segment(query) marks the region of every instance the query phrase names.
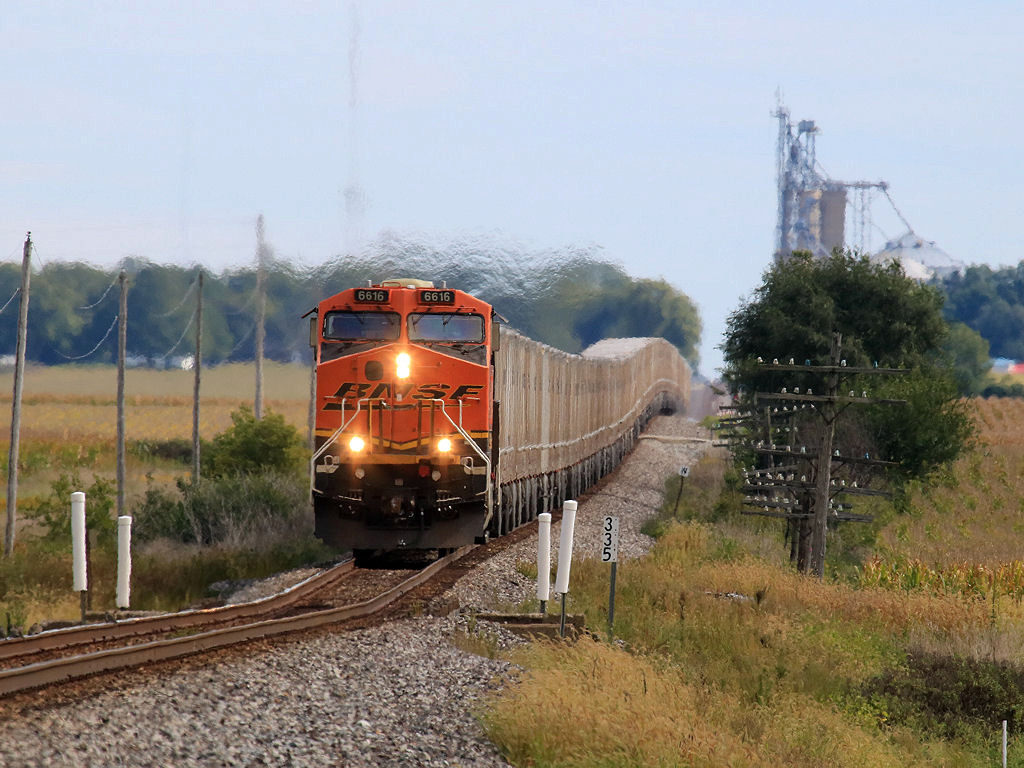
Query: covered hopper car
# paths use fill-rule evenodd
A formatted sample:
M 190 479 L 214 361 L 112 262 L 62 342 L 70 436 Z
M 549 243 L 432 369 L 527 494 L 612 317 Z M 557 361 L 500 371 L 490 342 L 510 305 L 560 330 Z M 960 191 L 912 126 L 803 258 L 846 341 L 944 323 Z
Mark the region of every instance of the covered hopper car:
M 579 493 L 610 471 L 630 448 L 646 421 L 656 412 L 686 405 L 691 370 L 673 346 L 662 339 L 606 339 L 577 356 L 561 352 L 499 327 L 493 307 L 467 293 L 419 280 L 397 279 L 346 290 L 319 303 L 311 325 L 311 343 L 316 351 L 316 420 L 311 472 L 316 535 L 332 546 L 356 551 L 449 549 L 505 533 Z

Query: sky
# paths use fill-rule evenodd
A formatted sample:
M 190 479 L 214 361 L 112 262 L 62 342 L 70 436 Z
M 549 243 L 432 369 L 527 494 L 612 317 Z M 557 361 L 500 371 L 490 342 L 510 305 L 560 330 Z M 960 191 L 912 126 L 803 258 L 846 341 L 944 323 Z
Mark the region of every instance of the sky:
M 26 230 L 32 230 L 38 264 L 76 259 L 108 266 L 131 254 L 162 263 L 203 264 L 217 270 L 252 262 L 259 213 L 278 258 L 313 266 L 359 250 L 386 231 L 446 241 L 465 235 L 517 242 L 537 251 L 588 245 L 638 277 L 662 277 L 694 299 L 703 317 L 700 372 L 714 376 L 727 317 L 759 283 L 773 253 L 777 208 L 774 111 L 779 93 L 795 118 L 817 121 L 817 158 L 832 179 L 888 181 L 892 198 L 918 234 L 965 263 L 1015 264 L 1024 256 L 1017 219 L 1024 154 L 1024 44 L 1024 5 L 1016 2 L 750 2 L 566 2 L 533 0 L 206 2 L 41 2 L 6 2 L 0 21 L 0 260 L 19 261 Z M 884 198 L 873 203 L 870 247 L 876 249 L 905 230 Z

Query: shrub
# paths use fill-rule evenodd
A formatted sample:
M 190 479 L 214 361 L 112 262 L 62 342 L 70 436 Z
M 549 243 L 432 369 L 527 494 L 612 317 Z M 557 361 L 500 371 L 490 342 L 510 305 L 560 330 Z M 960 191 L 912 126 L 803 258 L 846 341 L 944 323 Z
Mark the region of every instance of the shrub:
M 1004 718 L 1016 734 L 1024 723 L 1024 668 L 1008 663 L 976 660 L 965 657 L 916 652 L 909 655 L 905 665 L 890 670 L 870 680 L 865 686 L 864 693 L 883 705 L 890 722 L 918 727 L 945 738 L 965 738 L 993 732 Z
M 42 539 L 50 544 L 70 542 L 70 499 L 73 492 L 84 491 L 86 495 L 86 529 L 94 536 L 93 541 L 99 548 L 115 547 L 117 527 L 113 512 L 116 501 L 116 488 L 113 480 L 97 476 L 87 489 L 76 470 L 69 474 L 62 473 L 52 485 L 50 494 L 36 503 L 35 507 L 26 510 L 26 516 L 36 522 L 42 529 Z
M 156 458 L 171 460 L 185 464 L 191 463 L 193 454 L 193 445 L 191 440 L 186 438 L 172 438 L 168 439 L 138 440 L 129 441 L 127 446 L 129 452 L 143 459 Z
M 249 407 L 244 406 L 231 413 L 233 425 L 213 439 L 203 454 L 203 474 L 209 477 L 220 477 L 269 471 L 303 475 L 306 468 L 306 447 L 297 429 L 286 422 L 282 414 L 268 413 L 258 421 Z
M 205 480 L 196 485 L 179 478 L 176 493 L 151 486 L 135 510 L 135 534 L 142 542 L 163 538 L 186 543 L 262 549 L 280 541 L 311 533 L 312 527 L 307 480 L 270 471 L 262 474 L 232 475 Z

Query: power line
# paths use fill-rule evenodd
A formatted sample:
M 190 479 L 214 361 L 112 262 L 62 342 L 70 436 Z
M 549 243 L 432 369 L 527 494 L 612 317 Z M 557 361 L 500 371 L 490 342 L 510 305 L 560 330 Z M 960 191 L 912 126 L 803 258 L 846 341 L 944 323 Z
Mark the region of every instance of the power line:
M 117 284 L 118 278 L 115 274 L 114 279 L 108 286 L 104 292 L 98 300 L 90 305 L 79 307 L 76 309 L 81 310 L 88 310 L 94 308 L 104 300 L 109 293 L 113 286 Z
M 60 356 L 68 360 L 79 360 L 91 355 L 99 349 L 102 344 L 106 341 L 117 324 L 119 315 L 115 315 L 111 324 L 103 338 L 96 344 L 92 350 L 80 356 L 68 356 L 57 350 L 55 350 Z
M 248 330 L 239 340 L 235 345 L 229 352 L 225 357 L 225 359 L 230 358 L 232 354 L 234 354 L 251 335 L 255 326 L 254 325 L 250 325 Z
M 9 300 L 5 303 L 3 307 L 0 307 L 0 313 L 2 313 L 11 303 L 14 299 L 19 294 L 21 289 L 17 287 Z
M 196 280 L 194 276 L 181 299 L 175 307 L 164 313 L 155 316 L 158 318 L 165 318 L 177 312 L 184 304 L 191 294 L 196 284 Z
M 161 358 L 166 358 L 172 354 L 185 337 L 195 320 L 197 310 L 194 310 L 184 330 L 179 338 L 170 349 L 161 356 Z

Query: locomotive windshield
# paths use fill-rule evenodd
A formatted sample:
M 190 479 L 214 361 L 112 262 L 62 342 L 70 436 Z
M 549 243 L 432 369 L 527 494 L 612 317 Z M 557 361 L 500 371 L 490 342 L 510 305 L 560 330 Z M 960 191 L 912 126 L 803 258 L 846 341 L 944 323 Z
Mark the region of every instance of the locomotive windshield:
M 396 340 L 400 338 L 401 319 L 399 314 L 392 312 L 337 311 L 327 313 L 324 326 L 324 339 L 335 341 L 385 341 Z
M 476 314 L 458 314 L 450 313 L 409 313 L 409 341 L 416 342 L 482 343 L 484 339 L 484 318 Z

